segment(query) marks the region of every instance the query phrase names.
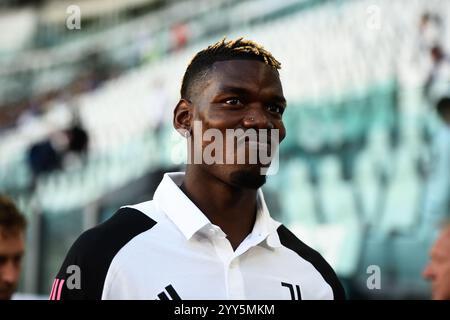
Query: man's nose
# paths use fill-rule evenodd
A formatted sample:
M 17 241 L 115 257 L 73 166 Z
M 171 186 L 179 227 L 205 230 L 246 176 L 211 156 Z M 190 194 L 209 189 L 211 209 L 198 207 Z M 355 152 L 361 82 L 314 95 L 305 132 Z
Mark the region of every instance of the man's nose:
M 248 111 L 243 120 L 244 127 L 248 128 L 261 129 L 273 129 L 274 125 L 271 121 L 266 113 L 262 104 L 254 104 L 250 110 Z
M 11 261 L 8 261 L 3 267 L 2 265 L 1 276 L 1 280 L 9 284 L 13 284 L 17 282 L 20 275 L 20 268 Z

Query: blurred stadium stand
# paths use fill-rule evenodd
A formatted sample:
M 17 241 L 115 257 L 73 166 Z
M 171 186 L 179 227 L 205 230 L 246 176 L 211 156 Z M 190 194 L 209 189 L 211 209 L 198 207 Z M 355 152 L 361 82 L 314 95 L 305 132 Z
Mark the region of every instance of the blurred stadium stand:
M 67 1 L 11 1 L 1 1 L 0 28 L 15 32 L 0 33 L 0 190 L 14 197 L 31 222 L 22 292 L 48 294 L 56 271 L 69 247 L 82 231 L 106 219 L 120 206 L 149 199 L 163 172 L 182 168 L 185 155 L 184 141 L 172 127 L 170 117 L 177 102 L 183 72 L 194 53 L 226 34 L 229 38 L 243 36 L 261 43 L 282 63 L 281 76 L 288 105 L 284 118 L 288 134 L 281 147 L 280 172 L 269 179 L 264 189 L 273 215 L 291 227 L 301 239 L 319 250 L 336 270 L 346 287 L 350 298 L 361 299 L 427 298 L 430 290 L 420 275 L 426 262 L 431 233 L 423 235 L 416 232 L 421 220 L 425 183 L 419 165 L 427 150 L 427 144 L 422 137 L 423 122 L 434 117 L 422 95 L 424 73 L 414 61 L 417 52 L 418 24 L 421 14 L 427 10 L 437 10 L 445 21 L 450 13 L 450 3 L 443 1 L 397 0 L 335 0 L 249 0 L 181 1 L 143 0 L 123 1 L 81 0 L 82 30 L 66 30 L 65 25 Z M 31 174 L 27 166 L 27 150 L 31 144 L 69 126 L 74 112 L 79 116 L 90 136 L 89 152 L 82 161 L 71 161 L 61 170 L 39 177 L 34 190 L 30 192 Z M 368 265 L 379 265 L 382 271 L 382 290 L 367 290 Z M 377 28 L 368 26 L 368 6 L 380 8 L 381 23 Z

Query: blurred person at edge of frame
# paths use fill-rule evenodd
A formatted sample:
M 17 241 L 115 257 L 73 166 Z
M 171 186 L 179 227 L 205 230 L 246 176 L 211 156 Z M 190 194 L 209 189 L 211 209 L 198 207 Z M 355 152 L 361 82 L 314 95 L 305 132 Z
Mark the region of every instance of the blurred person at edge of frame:
M 432 300 L 450 300 L 450 224 L 448 221 L 442 229 L 437 240 L 433 245 L 430 251 L 430 259 L 428 264 L 423 271 L 423 277 L 432 283 Z
M 19 282 L 21 270 L 21 264 L 25 249 L 25 239 L 26 221 L 23 215 L 18 210 L 12 201 L 7 197 L 0 194 L 0 300 L 11 300 Z

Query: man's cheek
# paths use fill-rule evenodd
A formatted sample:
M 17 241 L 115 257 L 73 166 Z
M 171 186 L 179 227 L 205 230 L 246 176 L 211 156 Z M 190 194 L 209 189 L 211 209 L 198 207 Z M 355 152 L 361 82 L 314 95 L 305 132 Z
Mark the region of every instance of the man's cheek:
M 279 132 L 279 142 L 281 143 L 284 139 L 286 136 L 286 130 L 284 126 L 285 125 L 283 125 Z
M 442 299 L 449 300 L 450 300 L 450 262 L 448 262 L 442 272 L 442 279 L 440 279 L 440 286 L 442 286 L 441 289 L 443 291 L 442 294 L 443 295 Z

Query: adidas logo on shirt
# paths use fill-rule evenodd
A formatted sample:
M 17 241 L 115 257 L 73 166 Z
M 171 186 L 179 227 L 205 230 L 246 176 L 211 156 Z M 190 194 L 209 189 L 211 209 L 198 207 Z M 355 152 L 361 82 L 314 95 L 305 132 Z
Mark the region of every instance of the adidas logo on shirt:
M 171 284 L 165 287 L 165 290 L 158 294 L 158 298 L 160 298 L 156 300 L 181 300 L 180 296 L 178 294 Z M 166 293 L 167 291 L 167 295 Z

